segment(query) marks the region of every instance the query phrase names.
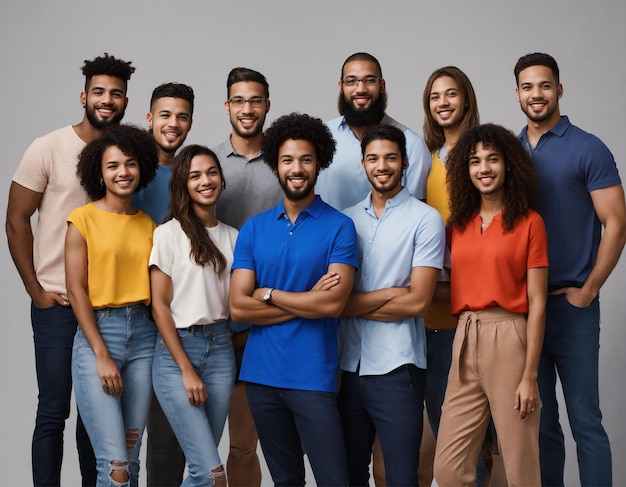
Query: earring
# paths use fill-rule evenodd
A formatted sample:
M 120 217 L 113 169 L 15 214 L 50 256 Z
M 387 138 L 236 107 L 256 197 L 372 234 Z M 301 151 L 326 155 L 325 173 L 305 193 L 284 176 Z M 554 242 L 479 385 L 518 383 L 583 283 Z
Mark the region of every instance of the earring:
M 100 178 L 100 182 L 99 180 L 100 186 L 104 186 L 104 182 L 102 178 Z

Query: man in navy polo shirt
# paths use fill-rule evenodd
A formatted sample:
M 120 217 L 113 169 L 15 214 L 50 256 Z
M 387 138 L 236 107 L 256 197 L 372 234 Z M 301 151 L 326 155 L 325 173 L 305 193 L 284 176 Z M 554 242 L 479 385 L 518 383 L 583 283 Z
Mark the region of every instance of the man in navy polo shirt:
M 572 433 L 577 445 L 580 486 L 612 486 L 611 450 L 608 437 L 603 427 L 599 401 L 598 375 L 599 343 L 599 291 L 619 260 L 626 238 L 626 214 L 623 188 L 612 154 L 598 138 L 572 125 L 567 117 L 560 115 L 559 100 L 563 93 L 557 62 L 548 54 L 534 53 L 520 57 L 514 69 L 517 84 L 516 95 L 529 124 L 521 131 L 520 138 L 536 162 L 540 193 L 539 211 L 545 222 L 548 237 L 549 255 L 548 299 L 546 311 L 545 335 L 538 377 L 542 405 L 540 428 L 540 459 L 543 485 L 562 486 L 565 460 L 564 438 L 559 421 L 558 404 L 555 390 L 557 371 L 562 386 Z
M 262 151 L 264 159 L 277 176 L 283 190 L 283 200 L 273 208 L 248 220 L 241 229 L 235 249 L 230 295 L 231 317 L 237 321 L 252 323 L 239 378 L 245 382 L 249 403 L 265 458 L 275 485 L 305 485 L 303 449 L 308 456 L 317 484 L 327 486 L 348 485 L 342 430 L 336 401 L 338 353 L 337 337 L 338 319 L 350 295 L 358 262 L 356 232 L 352 220 L 326 204 L 313 192 L 318 174 L 330 164 L 335 148 L 334 140 L 321 120 L 296 113 L 278 118 L 264 134 Z

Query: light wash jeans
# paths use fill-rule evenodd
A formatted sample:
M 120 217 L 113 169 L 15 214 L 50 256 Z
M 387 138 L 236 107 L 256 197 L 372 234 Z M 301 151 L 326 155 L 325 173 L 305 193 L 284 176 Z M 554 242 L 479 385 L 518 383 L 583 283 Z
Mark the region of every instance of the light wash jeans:
M 182 483 L 183 487 L 213 485 L 212 470 L 222 465 L 217 448 L 222 435 L 228 411 L 235 379 L 235 360 L 230 329 L 226 321 L 203 325 L 195 325 L 191 327 L 177 330 L 184 350 L 207 389 L 208 399 L 202 407 L 191 405 L 183 384 L 181 371 L 161 339 L 157 339 L 152 373 L 155 393 L 185 455 L 188 467 L 188 475 Z
M 152 394 L 151 368 L 157 331 L 155 324 L 151 321 L 149 311 L 142 303 L 118 308 L 105 308 L 94 311 L 100 333 L 112 358 L 120 369 L 124 388 L 122 396 L 113 396 L 104 392 L 97 368 L 94 352 L 79 327 L 74 340 L 72 363 L 72 371 L 77 405 L 94 448 L 98 470 L 97 487 L 138 486 L 139 452 Z M 125 470 L 129 470 L 129 482 L 121 484 L 112 480 L 110 474 L 112 470 Z M 113 467 L 110 462 L 128 462 L 128 467 Z M 127 442 L 127 434 L 138 439 L 134 442 Z

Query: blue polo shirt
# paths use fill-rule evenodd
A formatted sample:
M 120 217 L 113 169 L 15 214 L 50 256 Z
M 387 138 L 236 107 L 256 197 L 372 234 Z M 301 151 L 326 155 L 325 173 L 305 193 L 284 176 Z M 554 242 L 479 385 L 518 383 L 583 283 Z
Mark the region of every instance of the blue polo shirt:
M 384 288 L 409 286 L 413 267 L 425 267 L 442 268 L 445 249 L 445 231 L 443 221 L 438 211 L 410 195 L 404 187 L 397 195 L 387 201 L 380 219 L 375 214 L 370 195 L 358 204 L 343 211 L 354 221 L 357 232 L 360 265 L 356 275 L 354 292 L 369 292 Z M 340 368 L 355 373 L 360 362 L 359 375 L 383 375 L 405 364 L 412 364 L 426 369 L 426 343 L 424 326 L 422 317 L 413 317 L 393 322 L 383 322 L 355 317 L 341 318 L 339 334 L 341 347 Z
M 361 142 L 350 129 L 343 116 L 325 122 L 336 142 L 336 152 L 329 167 L 320 173 L 315 190 L 325 202 L 339 210 L 343 210 L 358 203 L 368 195 L 371 187 L 361 163 Z M 425 198 L 426 183 L 431 165 L 431 155 L 422 137 L 412 130 L 385 114 L 380 123 L 394 126 L 403 131 L 406 139 L 406 150 L 409 164 L 403 177 L 403 184 L 414 197 L 421 199 Z
M 234 252 L 233 270 L 240 268 L 252 270 L 256 275 L 256 287 L 269 287 L 292 292 L 308 292 L 327 270 L 330 264 L 340 263 L 358 267 L 356 232 L 352 220 L 326 204 L 318 196 L 310 206 L 300 212 L 294 225 L 288 218 L 282 201 L 272 209 L 251 218 L 241 228 Z M 276 325 L 252 326 L 243 357 L 240 380 L 281 388 L 330 392 L 336 392 L 336 371 L 338 363 L 337 329 L 339 320 L 330 317 L 318 319 L 296 318 Z
M 549 291 L 569 286 L 582 287 L 595 263 L 602 231 L 602 226 L 595 212 L 590 192 L 622 183 L 613 155 L 600 139 L 571 124 L 567 116 L 562 116 L 560 121 L 540 138 L 536 146 L 532 147 L 527 136 L 527 126 L 522 130 L 519 137 L 536 163 L 540 194 L 538 210 L 544 221 L 547 230 L 550 266 L 548 279 Z

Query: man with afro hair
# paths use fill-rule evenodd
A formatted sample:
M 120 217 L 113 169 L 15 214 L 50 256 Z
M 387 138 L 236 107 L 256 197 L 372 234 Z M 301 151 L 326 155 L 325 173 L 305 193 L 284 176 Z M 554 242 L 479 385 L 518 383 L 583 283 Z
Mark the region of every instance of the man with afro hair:
M 337 335 L 338 319 L 350 295 L 358 262 L 355 227 L 351 220 L 322 201 L 313 191 L 318 174 L 330 164 L 335 148 L 334 140 L 320 119 L 295 113 L 278 118 L 265 133 L 262 150 L 265 161 L 276 175 L 283 190 L 283 199 L 274 207 L 249 219 L 241 229 L 236 243 L 230 292 L 231 319 L 252 324 L 244 355 L 239 379 L 245 382 L 248 399 L 266 461 L 275 485 L 305 485 L 303 453 L 307 453 L 317 485 L 348 485 L 345 450 L 336 400 L 338 355 Z
M 59 486 L 63 451 L 63 430 L 70 411 L 72 346 L 77 323 L 67 298 L 64 265 L 64 239 L 67 217 L 74 208 L 86 204 L 89 200 L 76 175 L 77 156 L 86 144 L 100 137 L 103 129 L 122 120 L 127 104 L 127 83 L 135 69 L 131 64 L 106 53 L 91 60 L 85 60 L 82 70 L 85 77 L 84 91 L 80 95 L 80 102 L 84 110 L 83 117 L 79 123 L 61 128 L 35 140 L 26 151 L 15 173 L 10 188 L 7 210 L 6 229 L 9 249 L 17 270 L 32 301 L 31 308 L 39 399 L 32 443 L 32 459 L 33 481 L 35 486 Z M 76 434 L 83 485 L 96 485 L 95 459 L 89 440 L 79 415 Z M 31 217 L 37 210 L 38 216 L 35 233 L 31 226 Z

